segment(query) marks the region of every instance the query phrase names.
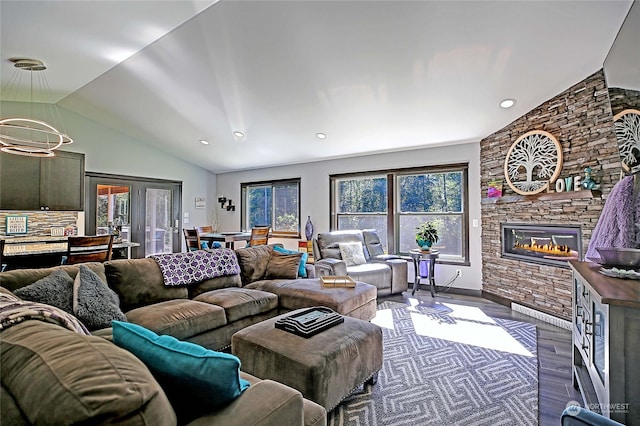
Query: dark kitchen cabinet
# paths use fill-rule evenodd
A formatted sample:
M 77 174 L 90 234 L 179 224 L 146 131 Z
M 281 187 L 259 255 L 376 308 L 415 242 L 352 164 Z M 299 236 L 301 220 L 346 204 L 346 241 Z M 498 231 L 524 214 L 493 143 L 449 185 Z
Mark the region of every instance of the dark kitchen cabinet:
M 84 154 L 61 151 L 57 151 L 55 157 L 43 158 L 27 157 L 4 153 L 0 153 L 0 210 L 19 210 L 32 211 L 36 210 L 81 211 L 84 207 Z

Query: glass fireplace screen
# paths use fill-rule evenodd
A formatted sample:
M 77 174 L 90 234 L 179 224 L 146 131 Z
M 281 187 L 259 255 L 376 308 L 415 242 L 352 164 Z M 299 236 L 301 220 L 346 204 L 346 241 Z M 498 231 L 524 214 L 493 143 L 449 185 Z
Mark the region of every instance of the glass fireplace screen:
M 572 259 L 583 260 L 581 227 L 577 225 L 561 225 L 517 224 L 506 223 L 501 225 L 501 231 L 502 257 L 548 265 L 569 268 L 567 260 Z

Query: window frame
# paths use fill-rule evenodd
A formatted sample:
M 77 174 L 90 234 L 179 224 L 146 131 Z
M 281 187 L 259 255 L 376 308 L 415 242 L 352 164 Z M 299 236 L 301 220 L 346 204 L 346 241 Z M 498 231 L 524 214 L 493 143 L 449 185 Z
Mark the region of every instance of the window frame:
M 330 230 L 338 230 L 338 220 L 340 215 L 337 209 L 339 205 L 338 182 L 345 179 L 372 178 L 387 175 L 387 233 L 386 237 L 389 253 L 396 253 L 402 255 L 408 255 L 408 253 L 398 253 L 396 247 L 399 247 L 400 235 L 399 227 L 401 214 L 399 210 L 399 177 L 416 174 L 432 174 L 454 172 L 462 173 L 461 191 L 462 195 L 462 213 L 442 212 L 437 214 L 441 216 L 446 215 L 462 216 L 461 238 L 462 252 L 460 256 L 449 256 L 442 254 L 439 258 L 439 263 L 466 266 L 470 266 L 469 241 L 469 184 L 468 177 L 469 163 L 456 163 L 452 164 L 418 167 L 378 170 L 330 175 Z
M 273 213 L 275 209 L 276 196 L 272 200 L 271 210 L 270 237 L 281 238 L 290 238 L 301 239 L 301 197 L 301 178 L 290 178 L 288 179 L 271 180 L 265 181 L 243 182 L 241 184 L 241 229 L 250 230 L 248 223 L 248 200 L 247 202 L 248 189 L 260 187 L 271 187 L 272 194 L 275 194 L 276 187 L 279 186 L 295 184 L 297 187 L 297 211 L 298 225 L 296 231 L 283 231 L 275 229 L 275 223 L 276 217 Z

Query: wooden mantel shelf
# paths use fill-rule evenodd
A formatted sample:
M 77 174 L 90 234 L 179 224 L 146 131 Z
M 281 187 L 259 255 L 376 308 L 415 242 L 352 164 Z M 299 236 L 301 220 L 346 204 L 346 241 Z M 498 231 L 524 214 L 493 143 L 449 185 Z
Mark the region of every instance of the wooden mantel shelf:
M 500 197 L 490 198 L 487 197 L 482 199 L 481 204 L 502 204 L 525 201 L 547 201 L 560 200 L 583 199 L 601 198 L 601 191 L 597 190 L 579 190 L 577 191 L 553 192 L 547 192 L 531 195 L 512 195 Z

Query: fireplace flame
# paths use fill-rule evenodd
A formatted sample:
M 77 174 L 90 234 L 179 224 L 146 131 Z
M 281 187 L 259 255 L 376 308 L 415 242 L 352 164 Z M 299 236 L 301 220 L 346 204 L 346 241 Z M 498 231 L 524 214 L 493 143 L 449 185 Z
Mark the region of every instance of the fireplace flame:
M 542 253 L 558 256 L 573 256 L 570 247 L 566 245 L 544 244 L 544 245 L 532 243 L 533 244 L 524 244 L 516 242 L 514 245 L 514 248 L 527 250 Z

